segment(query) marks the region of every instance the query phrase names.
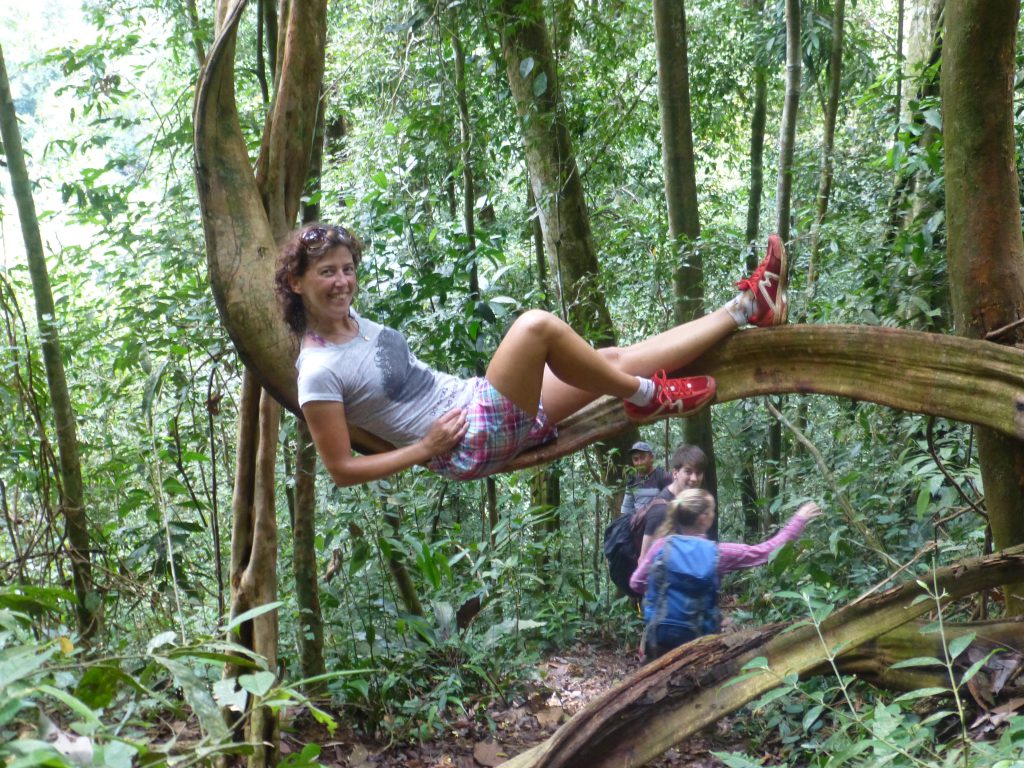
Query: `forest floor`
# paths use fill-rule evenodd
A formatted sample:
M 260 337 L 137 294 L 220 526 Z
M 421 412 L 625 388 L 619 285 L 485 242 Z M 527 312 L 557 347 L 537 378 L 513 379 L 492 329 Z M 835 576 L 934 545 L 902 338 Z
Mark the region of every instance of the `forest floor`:
M 498 700 L 487 712 L 491 724 L 467 718 L 450 722 L 443 738 L 412 744 L 386 746 L 368 743 L 340 729 L 330 738 L 316 727 L 308 728 L 297 722 L 292 728 L 283 727 L 281 745 L 285 756 L 299 752 L 309 742 L 321 744 L 320 762 L 323 766 L 355 768 L 481 768 L 496 766 L 548 738 L 556 729 L 593 699 L 619 683 L 640 666 L 635 653 L 583 644 L 579 644 L 568 650 L 539 662 L 538 681 L 527 688 L 527 694 L 504 702 Z M 662 757 L 648 764 L 657 768 L 720 768 L 726 764 L 715 758 L 711 751 L 745 751 L 745 745 L 731 718 L 726 718 L 670 750 Z

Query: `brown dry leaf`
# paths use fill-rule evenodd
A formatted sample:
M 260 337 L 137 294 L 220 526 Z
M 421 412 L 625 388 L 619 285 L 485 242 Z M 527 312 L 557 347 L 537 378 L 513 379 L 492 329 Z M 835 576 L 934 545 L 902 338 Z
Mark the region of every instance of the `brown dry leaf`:
M 369 751 L 362 744 L 355 744 L 347 759 L 348 768 L 371 768 L 374 764 L 370 759 Z
M 565 714 L 564 710 L 559 706 L 551 706 L 534 713 L 540 726 L 546 728 L 556 726 L 560 723 Z
M 504 762 L 505 755 L 497 743 L 492 740 L 478 742 L 475 746 L 473 752 L 473 757 L 479 765 L 490 767 L 497 766 Z

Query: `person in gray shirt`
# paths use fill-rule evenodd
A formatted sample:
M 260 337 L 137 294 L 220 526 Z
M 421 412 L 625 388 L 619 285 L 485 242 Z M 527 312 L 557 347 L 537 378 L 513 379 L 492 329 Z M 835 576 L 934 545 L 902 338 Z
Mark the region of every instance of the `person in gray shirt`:
M 654 454 L 651 445 L 644 441 L 638 441 L 630 448 L 630 459 L 634 474 L 626 488 L 619 514 L 632 515 L 636 509 L 645 507 L 658 493 L 672 482 L 672 476 L 665 468 L 654 466 Z
M 302 342 L 298 365 L 299 404 L 322 462 L 335 483 L 344 487 L 380 479 L 420 463 L 453 480 L 475 479 L 501 470 L 516 454 L 555 437 L 557 423 L 603 394 L 622 398 L 627 416 L 636 423 L 692 414 L 714 400 L 715 382 L 709 375 L 669 379 L 665 370 L 678 370 L 746 324 L 769 326 L 786 322 L 786 255 L 778 236 L 769 237 L 767 255 L 752 275 L 736 283 L 741 292 L 718 310 L 627 347 L 594 349 L 560 318 L 540 310 L 527 310 L 515 320 L 496 350 L 483 377 L 466 380 L 433 370 L 415 358 L 399 331 L 385 328 L 358 314 L 352 306 L 359 290 L 358 269 L 364 247 L 360 239 L 344 227 L 311 223 L 295 230 L 282 241 L 274 284 L 285 321 Z M 351 424 L 388 441 L 394 448 L 370 455 L 353 455 L 349 430 Z

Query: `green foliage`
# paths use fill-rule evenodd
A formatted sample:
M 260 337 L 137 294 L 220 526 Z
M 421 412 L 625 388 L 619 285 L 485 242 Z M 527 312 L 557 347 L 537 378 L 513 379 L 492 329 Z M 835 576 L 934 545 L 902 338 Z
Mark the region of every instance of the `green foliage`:
M 214 641 L 226 597 L 239 364 L 218 320 L 203 261 L 203 234 L 192 188 L 192 89 L 198 69 L 193 42 L 209 48 L 212 18 L 191 27 L 183 4 L 166 0 L 88 2 L 83 35 L 63 35 L 61 13 L 76 28 L 76 8 L 46 4 L 44 22 L 14 19 L 16 100 L 24 121 L 82 446 L 103 629 L 97 648 L 64 659 L 58 637 L 72 637 L 52 432 L 26 271 L 13 256 L 0 270 L 0 494 L 8 535 L 0 544 L 0 583 L 27 585 L 0 592 L 0 658 L 28 671 L 0 693 L 2 741 L 39 709 L 64 728 L 78 722 L 111 765 L 124 764 L 130 748 L 159 765 L 174 745 L 146 741 L 144 727 L 169 716 L 198 718 L 204 759 L 225 746 L 219 711 L 255 701 L 278 707 L 317 706 L 232 644 Z M 627 601 L 613 597 L 598 545 L 617 492 L 593 450 L 560 461 L 557 504 L 533 498 L 530 472 L 496 478 L 497 525 L 490 524 L 485 483 L 448 484 L 418 470 L 357 490 L 318 486 L 316 551 L 328 667 L 330 703 L 364 732 L 391 739 L 428 738 L 454 716 L 483 717 L 488 702 L 514 695 L 544 651 L 586 638 L 633 653 L 642 624 Z M 549 284 L 540 285 L 527 202 L 527 172 L 495 19 L 485 4 L 329 3 L 326 164 L 316 200 L 324 218 L 354 227 L 370 244 L 361 275 L 360 311 L 405 332 L 421 359 L 456 374 L 475 375 L 519 310 L 545 304 L 561 312 L 554 255 L 548 254 Z M 756 14 L 743 3 L 709 0 L 687 4 L 690 82 L 702 236 L 684 246 L 669 240 L 664 209 L 657 81 L 649 2 L 549 3 L 563 113 L 585 188 L 601 270 L 597 278 L 623 344 L 663 331 L 674 311 L 673 274 L 682 260 L 702 257 L 708 309 L 730 297 L 744 257 L 754 71 L 769 73 L 762 234 L 772 213 L 785 29 L 778 1 Z M 730 620 L 737 625 L 801 618 L 806 605 L 788 596 L 811 592 L 816 612 L 864 593 L 933 544 L 942 563 L 983 551 L 985 530 L 974 510 L 984 499 L 971 429 L 835 398 L 790 398 L 780 406 L 822 456 L 820 463 L 789 433 L 778 463 L 763 460 L 772 420 L 758 402 L 718 404 L 714 411 L 722 538 L 753 541 L 769 534 L 807 497 L 822 500 L 829 519 L 757 572 L 732 576 L 726 583 Z M 893 10 L 882 3 L 850 3 L 831 212 L 823 225 L 813 297 L 806 280 L 820 158 L 820 109 L 831 43 L 830 4 L 804 3 L 804 90 L 795 163 L 791 299 L 811 323 L 854 322 L 947 332 L 951 329 L 945 256 L 941 122 L 930 69 L 903 86 L 913 97 L 908 116 L 893 114 L 899 66 L 892 49 Z M 834 714 L 841 687 L 831 683 L 759 709 L 762 734 L 780 729 L 790 754 L 849 762 L 906 759 L 897 750 L 947 732 L 911 712 L 911 700 L 874 703 L 849 724 Z M 281 667 L 299 669 L 288 499 L 294 432 L 290 416 L 282 428 L 279 509 Z M 255 160 L 269 103 L 260 81 L 255 13 L 247 12 L 239 38 L 237 91 L 242 129 Z M 455 35 L 465 51 L 475 239 L 463 223 L 463 154 L 453 78 Z M 1019 757 L 1024 727 L 1014 720 L 991 747 L 993 760 Z M 391 577 L 396 563 L 406 570 L 425 616 L 412 614 Z M 643 429 L 645 439 L 671 446 L 683 439 L 683 424 L 673 421 Z M 20 739 L 19 756 L 61 765 L 52 750 Z M 482 608 L 467 628 L 454 618 L 476 600 Z M 289 765 L 316 765 L 312 749 L 288 758 Z M 879 543 L 865 546 L 864 525 Z M 240 668 L 223 680 L 228 660 Z M 770 480 L 784 491 L 769 499 Z
M 931 585 L 919 581 L 927 599 L 934 602 L 937 620 L 921 632 L 938 634 L 942 640 L 943 658 L 915 657 L 892 664 L 891 670 L 918 667 L 941 668 L 949 682 L 944 686 L 920 689 L 891 698 L 856 681 L 853 676 L 839 674 L 834 662 L 840 649 L 823 646 L 828 663 L 836 670 L 834 679 L 818 678 L 799 683 L 795 675 L 779 680 L 780 685 L 762 696 L 750 706 L 758 717 L 756 728 L 762 735 L 777 730 L 788 762 L 833 768 L 844 765 L 881 764 L 903 766 L 972 766 L 1014 765 L 1024 757 L 1023 718 L 1015 715 L 996 742 L 974 741 L 968 733 L 969 723 L 964 698 L 968 683 L 989 659 L 985 657 L 968 666 L 961 656 L 975 639 L 975 632 L 948 636 L 944 624 L 945 604 Z M 784 596 L 802 605 L 811 623 L 818 628 L 833 609 L 821 589 L 813 588 Z M 739 753 L 717 754 L 727 765 L 741 767 L 763 764 Z M 745 670 L 771 669 L 764 657 L 750 661 Z M 920 705 L 924 698 L 937 702 L 924 711 Z

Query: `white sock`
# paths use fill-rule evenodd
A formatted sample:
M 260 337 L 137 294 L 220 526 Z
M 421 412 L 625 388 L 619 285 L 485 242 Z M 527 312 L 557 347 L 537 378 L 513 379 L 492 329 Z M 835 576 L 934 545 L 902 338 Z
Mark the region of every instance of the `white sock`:
M 637 391 L 632 395 L 625 399 L 631 403 L 638 406 L 643 406 L 649 404 L 653 399 L 655 395 L 656 389 L 654 382 L 650 379 L 638 377 L 639 385 Z
M 749 318 L 755 309 L 754 302 L 752 294 L 744 291 L 726 303 L 725 308 L 734 320 L 740 328 L 749 322 Z

